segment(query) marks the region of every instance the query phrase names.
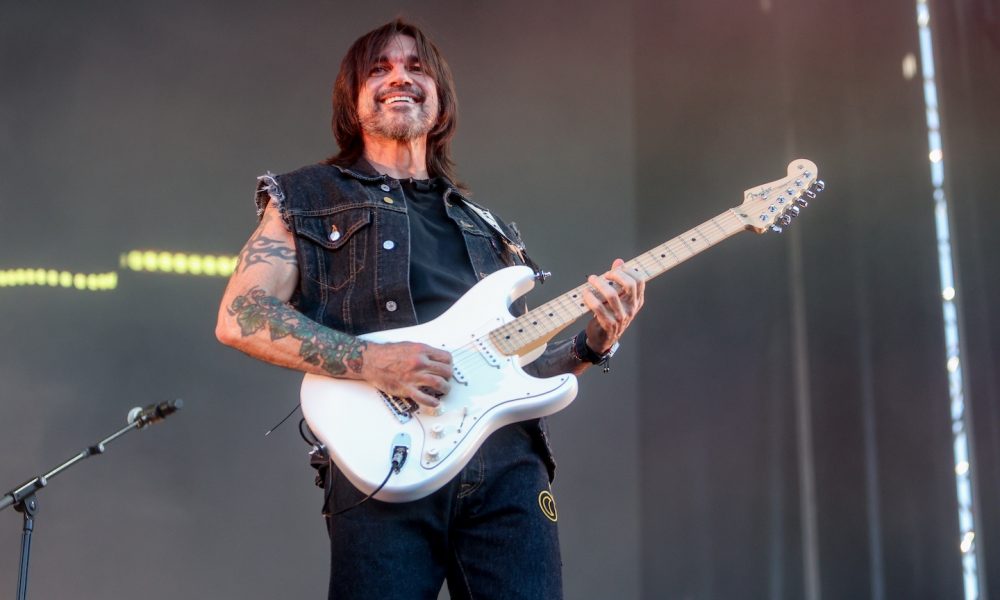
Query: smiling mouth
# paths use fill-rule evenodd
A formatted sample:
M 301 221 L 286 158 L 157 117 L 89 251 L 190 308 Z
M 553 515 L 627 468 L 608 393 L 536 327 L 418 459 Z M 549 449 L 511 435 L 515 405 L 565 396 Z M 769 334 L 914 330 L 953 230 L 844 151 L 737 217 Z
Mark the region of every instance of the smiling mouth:
M 387 97 L 380 101 L 381 104 L 386 105 L 393 105 L 404 104 L 413 105 L 421 102 L 421 99 L 413 95 L 396 93 L 388 95 Z

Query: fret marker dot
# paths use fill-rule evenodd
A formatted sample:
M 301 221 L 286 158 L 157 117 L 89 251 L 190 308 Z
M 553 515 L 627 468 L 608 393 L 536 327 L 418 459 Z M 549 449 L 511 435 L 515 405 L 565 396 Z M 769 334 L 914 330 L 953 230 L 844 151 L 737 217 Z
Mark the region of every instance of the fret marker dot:
M 506 339 L 510 340 L 508 339 L 510 339 L 510 335 L 506 335 L 505 338 Z
M 537 325 L 537 321 L 533 321 L 532 324 L 533 325 Z
M 691 240 L 691 242 L 696 242 L 697 240 L 696 238 L 692 237 Z
M 660 256 L 661 258 L 665 258 L 665 254 L 661 254 Z
M 548 315 L 549 317 L 553 317 L 554 315 L 554 313 L 549 313 Z

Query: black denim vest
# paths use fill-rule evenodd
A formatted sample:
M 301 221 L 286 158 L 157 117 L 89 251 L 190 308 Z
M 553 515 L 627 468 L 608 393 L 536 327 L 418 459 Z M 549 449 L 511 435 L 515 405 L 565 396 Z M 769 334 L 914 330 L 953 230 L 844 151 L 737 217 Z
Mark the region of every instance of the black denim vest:
M 266 174 L 258 179 L 256 200 L 259 217 L 271 198 L 277 203 L 281 217 L 294 235 L 299 272 L 299 284 L 290 302 L 293 306 L 309 318 L 328 327 L 354 335 L 415 325 L 417 320 L 409 285 L 409 226 L 407 206 L 398 180 L 377 173 L 363 160 L 349 168 L 321 164 L 311 165 L 283 175 Z M 504 267 L 523 264 L 522 257 L 473 211 L 466 206 L 467 199 L 450 182 L 443 194 L 447 214 L 461 230 L 472 267 L 479 280 Z M 552 477 L 555 468 L 542 421 L 529 421 L 524 425 L 535 440 Z M 516 228 L 496 220 L 508 238 L 520 245 L 521 241 Z M 512 304 L 511 311 L 518 316 L 526 311 L 523 297 Z
M 355 335 L 418 324 L 409 287 L 409 225 L 406 201 L 397 180 L 371 171 L 366 162 L 349 169 L 321 164 L 308 166 L 284 175 L 265 175 L 259 179 L 257 201 L 260 212 L 271 196 L 278 201 L 281 216 L 294 235 L 300 274 L 298 289 L 292 299 L 293 306 L 308 317 L 326 326 Z M 448 185 L 443 195 L 447 213 L 461 231 L 472 267 L 479 280 L 500 268 L 522 263 L 519 256 L 477 215 L 465 206 L 464 198 L 454 186 Z M 500 223 L 508 237 L 520 242 L 516 229 Z M 518 315 L 524 311 L 523 299 L 511 308 Z

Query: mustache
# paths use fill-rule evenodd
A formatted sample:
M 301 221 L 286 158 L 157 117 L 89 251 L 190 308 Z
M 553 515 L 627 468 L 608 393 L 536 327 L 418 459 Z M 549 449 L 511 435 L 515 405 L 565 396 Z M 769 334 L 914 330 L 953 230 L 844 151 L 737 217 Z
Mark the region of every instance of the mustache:
M 415 97 L 415 99 L 421 102 L 425 100 L 426 95 L 421 89 L 414 85 L 410 84 L 403 84 L 405 85 L 396 86 L 391 89 L 381 92 L 375 97 L 376 102 L 380 103 L 389 96 L 400 92 L 409 94 Z

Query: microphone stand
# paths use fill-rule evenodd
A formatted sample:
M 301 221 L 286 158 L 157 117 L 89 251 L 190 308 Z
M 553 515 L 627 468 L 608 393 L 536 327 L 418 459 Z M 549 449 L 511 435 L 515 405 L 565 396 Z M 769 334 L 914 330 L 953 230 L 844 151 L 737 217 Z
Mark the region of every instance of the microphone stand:
M 39 507 L 36 495 L 41 489 L 47 486 L 52 478 L 79 462 L 94 455 L 104 454 L 107 445 L 129 431 L 146 426 L 151 421 L 141 418 L 133 418 L 130 412 L 130 421 L 128 425 L 94 445 L 88 447 L 45 474 L 37 476 L 19 485 L 0 498 L 0 512 L 12 505 L 17 512 L 23 513 L 23 527 L 17 600 L 26 600 L 31 542 L 32 534 Z

